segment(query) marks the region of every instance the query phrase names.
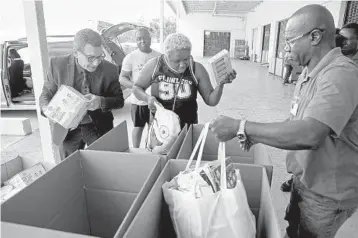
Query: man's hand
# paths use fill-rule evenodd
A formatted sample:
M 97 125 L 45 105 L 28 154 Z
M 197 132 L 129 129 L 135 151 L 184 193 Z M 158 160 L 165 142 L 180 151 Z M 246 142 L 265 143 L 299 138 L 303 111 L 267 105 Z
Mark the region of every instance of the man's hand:
M 255 143 L 251 141 L 248 139 L 244 142 L 242 143 L 238 143 L 240 144 L 240 148 L 244 151 L 249 151 L 251 148 Z
M 87 94 L 86 96 L 85 94 L 85 97 L 88 101 L 88 105 L 87 110 L 94 111 L 98 109 L 100 109 L 101 103 L 101 97 L 96 95 L 91 94 Z
M 236 135 L 239 129 L 240 124 L 240 120 L 236 120 L 232 118 L 225 116 L 220 115 L 220 116 L 213 120 L 210 124 L 210 129 L 214 134 L 219 141 L 224 142 L 228 141 L 236 137 Z
M 236 77 L 237 74 L 235 70 L 233 70 L 233 71 L 226 75 L 226 77 L 220 81 L 220 85 L 231 83 L 232 83 L 232 82 Z
M 160 104 L 154 96 L 149 96 L 147 103 L 148 103 L 148 107 L 151 112 L 155 113 L 156 109 L 156 104 L 157 104 L 161 105 Z

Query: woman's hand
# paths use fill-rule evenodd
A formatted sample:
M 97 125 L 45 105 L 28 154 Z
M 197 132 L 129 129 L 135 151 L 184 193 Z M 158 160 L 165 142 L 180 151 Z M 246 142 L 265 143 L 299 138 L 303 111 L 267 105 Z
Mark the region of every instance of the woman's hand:
M 149 110 L 154 113 L 155 113 L 156 109 L 156 105 L 161 105 L 154 96 L 149 96 L 147 101 Z
M 232 83 L 232 82 L 236 77 L 237 74 L 235 70 L 233 70 L 233 71 L 226 75 L 226 77 L 220 81 L 220 85 L 229 84 L 227 83 Z

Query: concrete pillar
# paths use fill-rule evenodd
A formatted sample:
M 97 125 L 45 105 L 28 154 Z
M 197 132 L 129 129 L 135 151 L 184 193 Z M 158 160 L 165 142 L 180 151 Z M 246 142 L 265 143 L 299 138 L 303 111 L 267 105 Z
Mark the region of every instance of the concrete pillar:
M 162 53 L 164 53 L 164 0 L 160 0 L 160 48 Z
M 178 32 L 180 19 L 180 14 L 181 4 L 181 0 L 177 0 L 176 11 L 176 32 Z
M 33 80 L 37 114 L 39 122 L 39 127 L 44 161 L 52 163 L 57 163 L 61 161 L 60 152 L 58 147 L 52 144 L 52 135 L 49 121 L 41 115 L 39 104 L 39 97 L 42 91 L 42 87 L 47 74 L 48 62 L 48 54 L 45 23 L 42 0 L 23 0 L 27 38 Z

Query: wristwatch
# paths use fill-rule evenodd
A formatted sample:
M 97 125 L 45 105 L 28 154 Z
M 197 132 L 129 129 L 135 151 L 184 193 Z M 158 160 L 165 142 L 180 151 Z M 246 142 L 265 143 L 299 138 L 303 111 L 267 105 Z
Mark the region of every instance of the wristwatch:
M 246 120 L 241 120 L 240 123 L 239 129 L 236 135 L 238 138 L 240 143 L 242 143 L 246 141 L 247 139 L 246 133 L 245 132 L 245 128 Z

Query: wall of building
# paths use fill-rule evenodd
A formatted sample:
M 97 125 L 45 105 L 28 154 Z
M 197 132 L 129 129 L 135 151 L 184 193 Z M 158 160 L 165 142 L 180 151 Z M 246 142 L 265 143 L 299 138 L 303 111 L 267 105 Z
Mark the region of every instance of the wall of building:
M 203 57 L 204 41 L 204 30 L 215 31 L 225 31 L 231 33 L 230 46 L 230 53 L 231 57 L 234 57 L 235 40 L 245 40 L 245 20 L 235 17 L 215 17 L 210 13 L 194 13 L 196 14 L 181 15 L 180 18 L 178 31 L 186 35 L 191 39 L 193 47 L 192 55 L 198 57 Z
M 269 53 L 270 71 L 274 69 L 275 56 L 276 50 L 277 35 L 278 31 L 278 25 L 279 21 L 289 18 L 292 14 L 300 8 L 306 5 L 313 4 L 321 4 L 327 7 L 331 12 L 335 20 L 335 23 L 338 28 L 340 23 L 341 11 L 342 4 L 341 1 L 333 0 L 327 1 L 265 1 L 255 8 L 254 12 L 250 12 L 247 16 L 246 23 L 246 41 L 248 42 L 250 53 L 250 55 L 257 54 L 257 58 L 261 59 L 262 48 L 263 28 L 266 24 L 271 24 L 270 41 Z M 256 47 L 252 48 L 252 33 L 254 28 L 258 28 L 258 33 L 254 42 L 256 43 Z

